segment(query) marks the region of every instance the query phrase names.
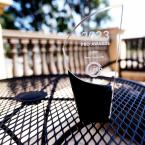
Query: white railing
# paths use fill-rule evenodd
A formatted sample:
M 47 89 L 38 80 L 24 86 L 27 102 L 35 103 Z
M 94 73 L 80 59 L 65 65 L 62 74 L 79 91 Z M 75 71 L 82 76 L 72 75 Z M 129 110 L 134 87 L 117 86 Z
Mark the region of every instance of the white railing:
M 7 77 L 27 76 L 31 75 L 35 75 L 56 74 L 63 74 L 68 72 L 64 66 L 64 62 L 62 50 L 62 46 L 64 45 L 64 41 L 66 40 L 66 36 L 50 34 L 46 34 L 41 32 L 26 32 L 15 30 L 3 30 L 2 36 L 3 35 L 4 48 L 10 50 L 9 53 L 10 59 L 7 60 L 12 61 L 12 65 L 9 67 L 9 71 Z M 80 45 L 80 41 L 84 38 L 80 37 L 76 37 L 76 36 L 70 39 L 68 44 L 66 48 L 66 53 L 68 54 L 70 61 L 69 60 L 69 65 L 70 69 L 71 69 L 77 73 L 82 73 L 83 75 L 85 68 L 84 70 L 85 64 L 83 63 L 84 61 L 84 56 L 88 53 L 84 46 Z M 110 55 L 115 50 L 116 40 L 115 40 L 111 42 L 111 44 L 108 49 L 103 49 L 102 47 L 101 51 L 105 54 L 105 58 L 107 58 L 103 61 L 108 61 L 114 57 L 114 58 L 117 56 Z M 114 31 L 116 29 L 110 29 Z

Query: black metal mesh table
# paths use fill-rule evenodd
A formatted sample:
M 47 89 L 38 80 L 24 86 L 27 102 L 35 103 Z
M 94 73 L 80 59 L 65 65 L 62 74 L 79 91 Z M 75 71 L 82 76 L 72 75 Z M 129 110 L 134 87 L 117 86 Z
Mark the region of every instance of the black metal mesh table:
M 66 75 L 48 75 L 50 76 L 45 76 L 11 79 L 0 81 L 0 145 L 12 145 L 16 144 L 23 145 L 31 145 L 45 145 L 43 144 L 52 145 L 54 144 L 57 145 L 63 144 L 68 145 L 72 145 L 76 144 L 81 145 L 85 144 L 93 145 L 97 144 L 101 145 L 108 144 L 114 145 L 115 144 L 140 144 L 138 145 L 144 144 L 145 140 L 145 87 L 137 83 L 121 79 L 117 79 L 117 81 L 113 103 L 113 107 L 110 122 L 103 124 L 96 123 L 92 123 L 87 125 L 82 122 L 80 122 L 75 103 L 69 80 Z M 47 96 L 40 101 L 36 103 L 32 104 L 26 104 L 16 100 L 15 97 L 18 94 L 22 92 L 38 91 L 43 88 L 47 92 Z

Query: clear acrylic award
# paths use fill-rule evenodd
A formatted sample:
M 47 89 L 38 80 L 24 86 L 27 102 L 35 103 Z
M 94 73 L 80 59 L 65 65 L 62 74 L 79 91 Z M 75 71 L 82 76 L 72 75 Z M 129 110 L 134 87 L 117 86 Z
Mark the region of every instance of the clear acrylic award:
M 118 63 L 117 63 L 119 55 L 120 35 L 122 17 L 123 9 L 123 5 L 119 6 L 115 6 L 97 10 L 92 12 L 89 16 L 85 17 L 72 31 L 66 40 L 63 49 L 65 66 L 68 72 L 77 108 L 79 115 L 80 120 L 84 122 L 104 122 L 108 121 L 111 115 L 111 109 L 113 94 L 114 93 L 115 79 L 117 75 Z M 99 19 L 106 13 L 109 15 L 115 16 L 106 22 L 100 23 Z M 106 66 L 112 61 L 116 62 L 111 66 Z M 72 42 L 76 42 L 73 45 Z M 108 79 L 111 78 L 111 81 Z

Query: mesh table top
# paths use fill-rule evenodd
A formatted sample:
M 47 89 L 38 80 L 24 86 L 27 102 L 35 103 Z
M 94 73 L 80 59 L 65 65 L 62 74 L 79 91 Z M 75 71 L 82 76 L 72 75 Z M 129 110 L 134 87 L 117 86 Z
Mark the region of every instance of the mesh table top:
M 144 144 L 145 140 L 145 87 L 137 83 L 121 79 L 116 80 L 117 83 L 115 88 L 115 92 L 112 104 L 113 104 L 112 113 L 111 117 L 110 122 L 102 124 L 96 123 L 89 124 L 87 125 L 82 122 L 80 122 L 74 99 L 69 80 L 68 76 L 64 75 L 51 75 L 47 76 L 31 77 L 12 79 L 4 80 L 0 81 L 0 145 L 13 145 L 17 144 L 22 145 L 22 144 L 27 145 L 54 145 L 52 144 L 58 145 L 62 144 L 67 145 L 72 145 L 76 144 L 81 145 L 85 144 L 93 145 L 97 144 L 101 145 L 108 144 L 112 145 L 119 144 L 140 144 L 138 145 Z M 36 103 L 32 104 L 25 104 L 15 99 L 18 94 L 24 92 L 39 91 L 43 89 L 47 92 L 47 96 L 40 101 Z

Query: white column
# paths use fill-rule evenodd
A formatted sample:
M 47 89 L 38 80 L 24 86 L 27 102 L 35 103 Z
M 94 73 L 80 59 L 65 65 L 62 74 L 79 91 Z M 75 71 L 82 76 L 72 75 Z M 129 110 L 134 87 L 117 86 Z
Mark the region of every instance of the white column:
M 3 79 L 7 77 L 6 70 L 5 58 L 4 53 L 3 43 L 2 34 L 2 28 L 0 23 L 0 79 Z M 12 0 L 0 0 L 0 16 L 2 14 L 5 7 L 8 6 L 12 5 Z
M 2 32 L 2 28 L 0 24 L 0 79 L 6 78 L 6 68 L 5 61 L 4 50 L 3 45 Z

